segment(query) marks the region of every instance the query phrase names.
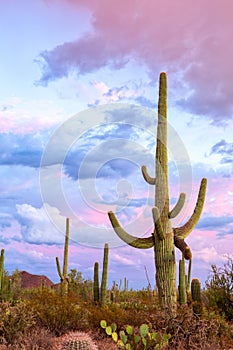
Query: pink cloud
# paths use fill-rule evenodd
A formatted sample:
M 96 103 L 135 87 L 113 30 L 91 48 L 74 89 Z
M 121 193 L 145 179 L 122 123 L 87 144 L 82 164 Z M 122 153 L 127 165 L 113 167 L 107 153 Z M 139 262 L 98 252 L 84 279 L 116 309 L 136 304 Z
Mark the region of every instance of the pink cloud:
M 45 130 L 58 125 L 58 123 L 64 120 L 64 115 L 67 116 L 67 113 L 60 108 L 55 105 L 53 101 L 47 100 L 36 100 L 26 101 L 17 97 L 12 97 L 8 99 L 0 101 L 0 119 L 1 131 L 2 133 L 25 134 L 34 133 Z
M 129 62 L 135 60 L 147 65 L 151 75 L 157 80 L 158 74 L 161 70 L 166 70 L 171 75 L 179 72 L 192 92 L 191 96 L 187 99 L 177 101 L 184 107 L 198 114 L 211 114 L 219 122 L 224 118 L 230 118 L 233 111 L 231 81 L 231 77 L 233 73 L 233 67 L 231 60 L 233 53 L 233 47 L 228 43 L 232 41 L 232 20 L 231 15 L 233 8 L 232 0 L 224 0 L 220 5 L 218 1 L 206 0 L 200 3 L 184 0 L 173 2 L 166 0 L 161 0 L 154 2 L 145 0 L 139 1 L 112 1 L 102 0 L 98 1 L 66 0 L 77 11 L 84 6 L 92 13 L 92 30 L 87 34 L 78 40 L 62 44 L 49 51 L 42 52 L 41 57 L 44 62 L 44 68 L 42 82 L 46 82 L 60 77 L 67 76 L 74 68 L 80 74 L 92 72 L 108 65 L 115 69 L 119 69 Z

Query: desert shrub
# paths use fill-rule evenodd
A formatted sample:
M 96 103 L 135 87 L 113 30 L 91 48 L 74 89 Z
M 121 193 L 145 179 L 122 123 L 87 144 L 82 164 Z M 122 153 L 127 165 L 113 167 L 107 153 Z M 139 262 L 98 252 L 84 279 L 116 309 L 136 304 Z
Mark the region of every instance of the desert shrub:
M 163 330 L 166 334 L 170 334 L 171 336 L 168 349 L 193 350 L 197 349 L 200 350 L 217 350 L 228 349 L 228 346 L 232 343 L 233 337 L 233 330 L 227 322 L 222 318 L 213 313 L 209 314 L 207 311 L 202 318 L 195 317 L 191 307 L 183 306 L 179 308 L 176 318 L 157 313 L 150 317 L 150 321 L 154 329 Z
M 10 350 L 53 350 L 54 348 L 54 342 L 55 342 L 53 334 L 52 334 L 47 330 L 46 330 L 42 328 L 34 327 L 28 331 L 26 334 L 21 335 L 10 345 L 8 345 L 7 349 Z
M 63 334 L 70 330 L 81 329 L 85 320 L 85 314 L 86 310 L 81 305 L 81 303 L 77 297 L 71 293 L 67 295 L 61 295 L 56 291 L 49 289 L 38 290 L 30 301 L 30 305 L 34 311 L 37 317 L 37 324 L 42 327 L 44 327 L 57 335 Z
M 219 268 L 215 265 L 211 265 L 212 271 L 211 275 L 206 283 L 206 289 L 205 294 L 208 299 L 208 307 L 216 311 L 219 311 L 222 316 L 226 317 L 227 320 L 233 320 L 233 259 L 229 257 L 224 266 Z
M 97 329 L 101 320 L 105 319 L 108 324 L 116 323 L 120 328 L 128 324 L 132 324 L 134 326 L 139 326 L 143 323 L 147 321 L 148 316 L 152 311 L 148 312 L 148 309 L 138 309 L 133 307 L 133 304 L 125 309 L 121 304 L 112 304 L 106 305 L 104 307 L 92 305 L 89 305 L 88 310 L 87 320 L 90 327 L 94 329 Z
M 138 303 L 149 305 L 153 305 L 153 306 L 158 303 L 158 298 L 156 294 L 153 291 L 144 289 L 136 291 L 132 290 L 128 291 L 114 291 L 113 287 L 113 292 L 115 297 L 115 301 L 119 303 L 119 302 Z
M 25 334 L 32 328 L 36 321 L 35 319 L 35 315 L 31 309 L 30 310 L 29 304 L 25 301 L 18 301 L 13 303 L 8 302 L 4 302 L 0 303 L 0 337 L 8 344 L 13 344 L 20 336 Z

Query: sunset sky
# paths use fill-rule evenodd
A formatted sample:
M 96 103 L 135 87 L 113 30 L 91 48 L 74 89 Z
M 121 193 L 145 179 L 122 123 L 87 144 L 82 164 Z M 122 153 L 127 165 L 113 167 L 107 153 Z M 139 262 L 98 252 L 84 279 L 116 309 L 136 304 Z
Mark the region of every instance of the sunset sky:
M 186 192 L 186 203 L 181 213 L 174 221 L 174 227 L 180 226 L 187 221 L 194 209 L 201 180 L 205 176 L 208 180 L 206 199 L 202 216 L 197 226 L 187 239 L 193 254 L 193 277 L 198 277 L 204 286 L 213 264 L 222 265 L 228 254 L 232 256 L 233 234 L 233 51 L 232 0 L 206 0 L 194 2 L 190 0 L 34 0 L 0 0 L 0 38 L 1 48 L 0 71 L 0 187 L 1 191 L 0 222 L 0 248 L 5 248 L 5 269 L 10 273 L 17 268 L 31 273 L 47 275 L 54 283 L 60 281 L 56 270 L 55 257 L 62 259 L 66 216 L 70 218 L 70 235 L 69 268 L 76 268 L 87 279 L 93 279 L 93 267 L 96 260 L 102 265 L 104 243 L 109 242 L 109 288 L 113 280 L 128 279 L 130 288 L 146 288 L 145 266 L 148 271 L 151 284 L 155 284 L 154 250 L 137 250 L 124 244 L 112 230 L 107 214 L 109 210 L 115 211 L 120 222 L 129 233 L 142 237 L 150 235 L 153 230 L 151 209 L 154 205 L 154 188 L 143 181 L 140 168 L 145 163 L 153 177 L 157 119 L 158 83 L 160 72 L 166 71 L 168 79 L 169 164 L 170 203 L 173 207 L 181 191 Z M 177 251 L 177 263 L 181 254 Z

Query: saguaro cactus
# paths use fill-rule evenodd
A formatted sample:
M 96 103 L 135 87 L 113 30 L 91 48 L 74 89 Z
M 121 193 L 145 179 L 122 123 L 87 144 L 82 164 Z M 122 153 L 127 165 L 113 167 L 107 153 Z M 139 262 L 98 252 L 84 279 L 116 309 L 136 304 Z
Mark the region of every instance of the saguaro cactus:
M 191 284 L 191 291 L 193 303 L 193 311 L 195 315 L 200 316 L 202 311 L 202 307 L 201 290 L 201 284 L 198 278 L 193 278 Z
M 99 266 L 98 262 L 95 262 L 94 267 L 94 279 L 93 290 L 94 298 L 94 302 L 97 303 L 99 302 Z
M 177 203 L 171 211 L 169 207 L 168 170 L 167 133 L 167 80 L 166 73 L 162 72 L 160 76 L 158 111 L 157 142 L 155 162 L 155 166 L 156 178 L 149 176 L 146 166 L 142 166 L 142 174 L 145 180 L 150 184 L 155 186 L 155 206 L 152 210 L 154 225 L 154 230 L 151 236 L 146 238 L 139 238 L 127 233 L 121 226 L 113 212 L 108 213 L 112 226 L 119 237 L 128 244 L 136 248 L 146 249 L 154 246 L 156 273 L 156 281 L 160 303 L 164 310 L 168 309 L 175 313 L 176 307 L 176 277 L 175 246 L 180 249 L 184 256 L 187 260 L 191 259 L 192 254 L 190 249 L 184 240 L 193 230 L 199 219 L 203 208 L 207 182 L 206 178 L 202 179 L 196 206 L 192 215 L 187 222 L 183 226 L 176 228 L 172 228 L 171 220 L 179 214 L 185 202 L 185 194 L 181 193 Z
M 4 283 L 4 253 L 5 253 L 4 249 L 1 250 L 0 261 L 0 291 L 2 290 Z
M 64 247 L 63 266 L 63 272 L 61 269 L 59 259 L 60 258 L 56 257 L 56 262 L 58 274 L 60 278 L 61 286 L 61 290 L 62 294 L 67 294 L 68 290 L 68 253 L 69 235 L 69 218 L 66 218 L 66 228 L 65 243 Z
M 102 274 L 101 287 L 101 304 L 104 305 L 106 301 L 107 284 L 108 276 L 108 258 L 109 248 L 107 242 L 104 247 L 104 251 L 103 266 Z
M 188 275 L 186 275 L 185 264 L 184 256 L 183 255 L 181 260 L 179 260 L 179 283 L 178 287 L 179 295 L 179 301 L 180 305 L 185 304 L 190 302 L 190 287 L 191 275 L 192 259 L 189 260 L 188 269 Z

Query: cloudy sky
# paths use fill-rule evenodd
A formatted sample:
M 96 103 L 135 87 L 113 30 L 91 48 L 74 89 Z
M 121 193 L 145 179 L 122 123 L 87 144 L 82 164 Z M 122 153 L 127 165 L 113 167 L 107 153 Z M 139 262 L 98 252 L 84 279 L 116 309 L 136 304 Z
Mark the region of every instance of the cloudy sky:
M 9 272 L 19 269 L 38 274 L 45 274 L 55 282 L 59 280 L 56 270 L 55 257 L 62 259 L 65 224 L 65 218 L 69 216 L 71 237 L 69 260 L 70 268 L 77 268 L 85 278 L 92 278 L 94 261 L 102 262 L 104 242 L 108 242 L 111 248 L 109 258 L 109 285 L 127 276 L 129 287 L 138 288 L 147 286 L 145 266 L 153 286 L 155 272 L 153 250 L 139 250 L 123 245 L 111 228 L 107 215 L 108 210 L 115 211 L 124 228 L 129 232 L 140 237 L 149 235 L 153 229 L 151 210 L 154 204 L 154 188 L 145 184 L 139 168 L 145 163 L 153 176 L 157 116 L 158 82 L 160 72 L 165 71 L 168 77 L 169 165 L 170 203 L 173 207 L 181 191 L 186 192 L 186 203 L 180 215 L 174 221 L 175 228 L 186 222 L 194 208 L 202 177 L 208 178 L 207 194 L 202 218 L 187 240 L 193 252 L 193 276 L 201 279 L 203 287 L 213 264 L 223 265 L 226 255 L 232 254 L 233 234 L 233 93 L 232 85 L 233 71 L 232 59 L 233 51 L 232 0 L 205 0 L 195 3 L 190 0 L 116 0 L 7 0 L 0 0 L 0 36 L 1 50 L 0 73 L 0 184 L 1 192 L 0 223 L 0 246 L 5 249 L 5 268 Z M 181 255 L 177 252 L 177 262 Z

